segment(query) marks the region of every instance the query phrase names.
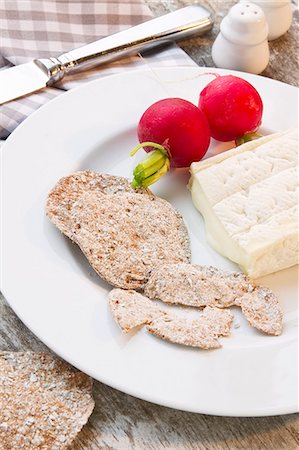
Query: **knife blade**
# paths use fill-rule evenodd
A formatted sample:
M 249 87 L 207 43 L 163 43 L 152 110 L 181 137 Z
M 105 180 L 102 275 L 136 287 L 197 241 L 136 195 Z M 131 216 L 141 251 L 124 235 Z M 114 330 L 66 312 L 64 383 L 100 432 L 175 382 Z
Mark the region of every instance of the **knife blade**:
M 39 59 L 7 69 L 0 71 L 0 104 L 10 101 L 52 85 L 59 81 L 70 72 L 85 70 L 107 62 L 140 52 L 162 44 L 205 33 L 213 27 L 213 20 L 209 10 L 199 5 L 185 7 L 109 36 L 56 57 Z

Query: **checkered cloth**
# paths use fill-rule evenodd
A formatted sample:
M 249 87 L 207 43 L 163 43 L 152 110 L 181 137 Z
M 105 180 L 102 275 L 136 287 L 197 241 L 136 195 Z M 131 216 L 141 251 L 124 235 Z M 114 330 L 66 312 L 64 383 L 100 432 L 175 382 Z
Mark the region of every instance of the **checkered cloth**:
M 56 56 L 88 43 L 138 24 L 152 18 L 149 8 L 140 0 L 1 0 L 0 5 L 0 41 L 1 45 L 0 54 L 0 70 L 30 61 L 35 58 Z M 21 99 L 9 102 L 1 107 L 0 116 L 0 138 L 5 139 L 24 119 L 41 106 L 65 91 L 91 80 L 133 68 L 148 66 L 194 65 L 193 61 L 179 48 L 174 45 L 166 50 L 156 52 L 144 57 L 134 56 L 100 67 L 83 72 L 68 76 L 54 87 L 47 88 L 38 93 L 29 95 Z

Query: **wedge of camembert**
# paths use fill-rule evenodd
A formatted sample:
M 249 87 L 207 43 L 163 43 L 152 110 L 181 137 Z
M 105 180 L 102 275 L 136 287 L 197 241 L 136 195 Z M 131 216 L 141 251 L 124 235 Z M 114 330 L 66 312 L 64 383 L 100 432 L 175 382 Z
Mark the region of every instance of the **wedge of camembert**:
M 194 205 L 204 217 L 208 242 L 221 254 L 235 262 L 252 278 L 260 277 L 294 265 L 298 263 L 298 128 L 286 132 L 269 135 L 252 141 L 230 150 L 191 165 L 191 178 L 189 184 Z

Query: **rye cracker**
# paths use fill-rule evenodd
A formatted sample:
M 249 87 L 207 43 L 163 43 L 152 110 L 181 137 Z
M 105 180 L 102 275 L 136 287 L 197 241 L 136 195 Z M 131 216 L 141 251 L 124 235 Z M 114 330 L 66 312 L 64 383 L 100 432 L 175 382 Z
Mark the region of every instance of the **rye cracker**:
M 98 192 L 109 195 L 113 195 L 117 193 L 127 192 L 148 194 L 153 195 L 149 190 L 135 190 L 132 188 L 129 180 L 123 177 L 102 173 L 98 173 L 88 170 L 84 171 L 79 171 L 60 179 L 48 195 L 46 206 L 46 212 L 51 221 L 67 236 L 72 239 L 72 235 L 70 225 L 70 212 L 75 202 L 86 192 Z
M 113 286 L 128 289 L 142 289 L 151 271 L 162 264 L 187 262 L 191 259 L 188 233 L 181 216 L 168 202 L 160 198 L 147 195 L 140 195 L 133 193 L 124 193 L 111 196 L 100 193 L 88 193 L 83 194 L 73 206 L 71 211 L 72 233 L 74 241 L 78 244 L 94 269 L 101 277 Z
M 17 352 L 0 352 L 0 359 L 1 388 L 0 403 L 1 418 L 0 433 L 0 441 L 3 449 L 29 449 L 60 450 L 68 448 L 89 417 L 94 407 L 94 401 L 92 397 L 92 379 L 59 359 L 47 353 Z
M 225 271 L 214 267 L 191 264 L 172 264 L 158 267 L 152 272 L 144 289 L 145 295 L 152 299 L 159 299 L 166 303 L 170 303 L 201 308 L 208 305 L 223 308 L 235 305 L 241 307 L 242 312 L 252 327 L 271 335 L 277 335 L 281 334 L 282 328 L 282 320 L 283 316 L 278 299 L 271 290 L 262 286 L 255 285 L 248 277 L 241 273 Z
M 220 348 L 219 336 L 229 336 L 230 330 L 233 319 L 233 315 L 230 311 L 212 307 L 206 307 L 200 315 L 198 319 L 192 320 L 185 318 L 178 317 L 173 314 L 163 315 L 154 318 L 150 324 L 146 327 L 148 331 L 156 336 L 173 343 L 205 349 L 213 349 Z
M 254 290 L 245 294 L 240 298 L 236 300 L 236 305 L 241 307 L 242 312 L 251 326 L 267 334 L 277 336 L 281 334 L 282 330 L 282 326 L 283 314 L 277 298 L 271 290 L 267 287 L 257 286 Z
M 171 311 L 166 311 L 150 300 L 146 297 L 134 291 L 115 289 L 109 293 L 109 305 L 114 319 L 124 333 L 132 331 L 137 327 L 145 325 L 148 331 L 158 337 L 173 343 L 205 349 L 213 349 L 222 347 L 219 341 L 219 336 L 229 336 L 233 317 L 230 311 L 212 307 L 206 307 L 196 320 L 180 317 Z
M 236 298 L 242 296 L 244 292 L 248 291 L 250 287 L 249 281 L 245 275 L 234 272 L 230 273 L 220 269 L 210 266 L 204 266 L 193 264 L 183 264 L 169 264 L 157 267 L 153 270 L 145 287 L 144 292 L 150 298 L 155 299 L 159 299 L 166 303 L 179 304 L 196 307 L 204 307 L 208 305 L 220 307 L 228 307 L 234 305 Z
M 115 321 L 124 333 L 132 332 L 137 327 L 147 324 L 156 316 L 161 315 L 162 311 L 155 303 L 139 293 L 133 290 L 113 289 L 108 295 L 110 310 Z

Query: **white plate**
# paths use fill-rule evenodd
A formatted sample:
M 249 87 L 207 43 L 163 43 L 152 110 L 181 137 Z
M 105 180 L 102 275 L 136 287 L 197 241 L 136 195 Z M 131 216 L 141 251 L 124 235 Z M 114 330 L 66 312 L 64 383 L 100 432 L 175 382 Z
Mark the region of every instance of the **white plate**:
M 215 69 L 185 68 L 136 71 L 98 80 L 71 91 L 48 103 L 17 128 L 3 148 L 3 181 L 2 284 L 3 292 L 12 307 L 24 323 L 46 344 L 64 359 L 96 379 L 131 395 L 170 407 L 201 413 L 236 416 L 257 416 L 297 412 L 297 366 L 296 267 L 262 279 L 279 296 L 285 312 L 284 331 L 280 337 L 266 336 L 249 327 L 236 309 L 234 326 L 231 337 L 222 339 L 223 348 L 215 351 L 201 351 L 166 343 L 150 335 L 144 330 L 130 337 L 123 336 L 109 313 L 106 297 L 109 288 L 92 270 L 79 250 L 53 226 L 45 216 L 44 207 L 47 194 L 60 177 L 81 169 L 91 169 L 130 177 L 136 158 L 129 158 L 128 154 L 137 143 L 136 126 L 141 115 L 150 104 L 163 97 L 178 96 L 197 102 L 199 91 L 212 77 L 198 75 Z M 162 180 L 153 188 L 157 194 L 167 199 L 182 212 L 190 232 L 193 262 L 213 265 L 226 269 L 236 269 L 235 265 L 220 256 L 206 243 L 202 219 L 191 203 L 190 196 L 185 186 L 188 178 L 188 171 L 178 171 Z M 239 73 L 260 91 L 265 106 L 263 126 L 268 132 L 282 130 L 294 125 L 297 120 L 296 88 L 265 78 Z

